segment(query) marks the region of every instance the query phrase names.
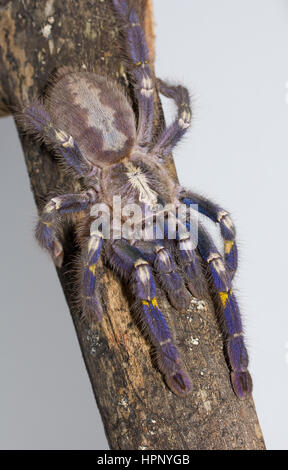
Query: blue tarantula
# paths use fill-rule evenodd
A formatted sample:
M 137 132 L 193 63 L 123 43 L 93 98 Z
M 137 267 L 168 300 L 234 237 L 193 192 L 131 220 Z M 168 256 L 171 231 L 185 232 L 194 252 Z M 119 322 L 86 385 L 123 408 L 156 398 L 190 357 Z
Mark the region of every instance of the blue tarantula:
M 60 237 L 61 217 L 74 213 L 83 213 L 89 233 L 84 237 L 82 232 L 81 282 L 79 286 L 83 312 L 90 326 L 101 320 L 102 310 L 97 284 L 97 264 L 101 255 L 130 285 L 145 330 L 157 353 L 157 364 L 171 390 L 178 395 L 184 396 L 192 390 L 191 380 L 183 365 L 172 334 L 156 300 L 155 274 L 161 286 L 165 290 L 172 305 L 179 311 L 185 311 L 189 305 L 191 294 L 199 298 L 203 295 L 207 271 L 221 309 L 227 342 L 227 353 L 230 364 L 232 385 L 238 397 L 242 398 L 251 393 L 252 383 L 248 369 L 248 356 L 244 343 L 240 313 L 236 299 L 232 292 L 231 283 L 237 267 L 237 249 L 235 241 L 235 229 L 228 213 L 212 202 L 182 188 L 173 179 L 165 167 L 165 160 L 190 126 L 191 114 L 188 91 L 182 86 L 170 86 L 159 79 L 155 81 L 149 65 L 149 57 L 144 32 L 133 8 L 129 8 L 126 0 L 112 0 L 126 37 L 131 80 L 138 107 L 138 117 L 137 121 L 130 101 L 116 82 L 95 73 L 68 69 L 61 71 L 44 100 L 36 100 L 23 110 L 24 127 L 26 131 L 39 137 L 56 152 L 64 164 L 84 185 L 85 190 L 78 194 L 66 194 L 53 197 L 45 206 L 37 226 L 36 235 L 40 244 L 50 252 L 57 266 L 61 266 L 63 259 L 63 250 Z M 198 226 L 198 249 L 193 246 L 190 227 L 191 219 L 186 222 L 186 231 L 178 231 L 174 240 L 169 240 L 164 228 L 164 237 L 149 240 L 113 239 L 104 239 L 95 216 L 96 203 L 103 203 L 112 208 L 114 196 L 121 196 L 124 204 L 135 203 L 142 205 L 172 204 L 175 208 L 184 203 L 188 208 L 197 205 L 200 212 L 219 225 L 224 242 L 224 257 L 220 254 L 211 238 L 202 225 Z M 152 139 L 153 112 L 155 89 L 176 103 L 178 110 L 176 120 L 162 132 L 155 143 Z

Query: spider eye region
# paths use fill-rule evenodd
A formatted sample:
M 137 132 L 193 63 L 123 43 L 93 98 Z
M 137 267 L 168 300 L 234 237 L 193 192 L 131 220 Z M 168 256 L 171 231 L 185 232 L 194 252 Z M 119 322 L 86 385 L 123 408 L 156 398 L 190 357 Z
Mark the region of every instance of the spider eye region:
M 131 162 L 127 162 L 125 165 L 126 172 L 128 180 L 133 189 L 135 189 L 139 194 L 139 201 L 146 204 L 151 205 L 155 205 L 157 202 L 158 196 L 157 192 L 153 189 L 149 183 L 149 180 L 143 169 L 135 165 Z

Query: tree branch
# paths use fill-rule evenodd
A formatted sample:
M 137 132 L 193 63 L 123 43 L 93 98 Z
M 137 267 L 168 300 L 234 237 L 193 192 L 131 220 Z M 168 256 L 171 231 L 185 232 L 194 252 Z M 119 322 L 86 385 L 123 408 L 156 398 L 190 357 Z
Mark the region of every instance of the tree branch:
M 95 396 L 104 424 L 111 449 L 264 449 L 264 443 L 252 399 L 241 401 L 234 395 L 223 353 L 223 342 L 210 298 L 203 302 L 193 302 L 185 315 L 176 312 L 161 294 L 161 304 L 170 324 L 175 326 L 180 350 L 194 383 L 194 391 L 185 399 L 173 395 L 165 386 L 151 359 L 150 345 L 145 341 L 129 309 L 129 300 L 114 273 L 102 265 L 101 293 L 105 301 L 106 311 L 102 324 L 93 333 L 81 319 L 75 306 L 71 283 L 71 266 L 77 250 L 72 231 L 66 238 L 64 265 L 58 273 L 69 307 Z M 46 86 L 49 75 L 57 68 L 64 65 L 93 67 L 98 73 L 106 74 L 119 82 L 122 87 L 128 87 L 125 65 L 121 58 L 122 37 L 119 33 L 110 0 L 68 0 L 64 2 L 57 0 L 24 0 L 17 2 L 1 0 L 0 5 L 0 114 L 4 115 L 41 92 Z M 76 183 L 68 180 L 46 148 L 37 144 L 26 135 L 20 135 L 31 184 L 37 206 L 57 187 L 68 184 L 72 191 L 77 190 Z M 133 4 L 143 19 L 151 53 L 154 58 L 154 35 L 152 12 L 152 0 L 134 0 Z M 155 131 L 159 130 L 158 119 L 161 109 L 159 104 L 155 119 Z M 172 159 L 169 168 L 174 172 Z

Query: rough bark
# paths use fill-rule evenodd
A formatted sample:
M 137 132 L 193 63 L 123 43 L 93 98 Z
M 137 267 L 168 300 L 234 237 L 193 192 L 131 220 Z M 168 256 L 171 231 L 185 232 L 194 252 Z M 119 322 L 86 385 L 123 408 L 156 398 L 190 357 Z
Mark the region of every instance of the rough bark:
M 210 299 L 203 302 L 192 302 L 189 310 L 184 315 L 174 311 L 162 295 L 160 301 L 170 323 L 175 326 L 180 350 L 194 383 L 194 391 L 185 399 L 175 396 L 167 389 L 153 364 L 150 345 L 145 341 L 129 309 L 129 301 L 115 274 L 104 266 L 101 287 L 106 307 L 106 313 L 102 323 L 94 333 L 90 330 L 85 322 L 80 320 L 79 311 L 75 309 L 71 287 L 71 266 L 76 249 L 71 232 L 66 239 L 64 266 L 58 273 L 64 290 L 98 406 L 102 417 L 110 447 L 116 449 L 264 449 L 264 443 L 252 399 L 241 401 L 234 395 L 230 384 L 229 373 L 223 354 L 223 342 Z M 114 78 L 124 87 L 128 84 L 120 52 L 123 45 L 109 0 L 45 0 L 22 0 L 17 2 L 0 0 L 0 108 L 2 116 L 44 90 L 52 70 L 64 65 L 90 66 Z M 42 200 L 58 186 L 69 184 L 75 191 L 75 183 L 68 180 L 47 150 L 24 135 L 20 135 L 32 188 L 38 209 Z M 133 1 L 144 22 L 151 54 L 154 58 L 152 0 Z M 169 165 L 173 172 L 173 161 Z

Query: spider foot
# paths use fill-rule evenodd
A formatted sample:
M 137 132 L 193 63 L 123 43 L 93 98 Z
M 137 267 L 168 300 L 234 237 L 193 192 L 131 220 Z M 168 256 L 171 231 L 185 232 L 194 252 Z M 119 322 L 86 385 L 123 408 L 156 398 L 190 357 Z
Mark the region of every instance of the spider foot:
M 158 365 L 160 369 L 164 374 L 165 381 L 172 392 L 179 396 L 186 396 L 191 392 L 193 388 L 190 376 L 183 366 L 181 358 L 178 350 L 172 340 L 168 339 L 168 340 L 160 342 L 161 348 L 158 349 Z
M 184 369 L 179 369 L 175 374 L 171 375 L 166 374 L 165 376 L 165 380 L 167 385 L 173 393 L 179 396 L 183 397 L 189 394 L 193 389 L 192 383 L 190 378 L 188 374 Z
M 187 276 L 188 280 L 187 282 L 187 286 L 192 296 L 200 300 L 206 298 L 207 294 L 207 290 L 205 282 L 200 278 L 194 277 L 192 282 L 191 277 L 192 276 Z
M 190 303 L 190 295 L 177 272 L 173 272 L 175 273 L 162 274 L 160 278 L 160 282 L 166 291 L 168 295 L 169 300 L 171 304 L 174 308 L 182 313 L 185 313 Z
M 64 254 L 63 247 L 56 235 L 56 229 L 52 223 L 53 222 L 44 221 L 40 220 L 37 225 L 35 233 L 36 238 L 41 246 L 48 250 L 56 266 L 59 268 L 62 266 Z
M 163 314 L 158 307 L 156 297 L 150 301 L 143 300 L 139 312 L 142 312 L 144 322 L 143 323 L 144 326 L 146 322 L 147 332 L 154 344 L 156 351 L 156 362 L 159 369 L 163 374 L 168 386 L 172 392 L 180 396 L 186 396 L 192 389 L 192 384 L 189 376 L 183 367 L 179 352 L 174 342 Z
M 62 266 L 64 255 L 62 244 L 56 239 L 53 241 L 52 248 L 52 257 L 55 264 L 59 269 Z
M 232 385 L 235 392 L 237 396 L 241 399 L 243 399 L 250 395 L 252 391 L 252 380 L 250 374 L 247 369 L 248 365 L 248 356 L 247 351 L 245 347 L 242 334 L 236 334 L 236 337 L 230 339 L 228 343 L 228 349 L 227 349 L 230 361 L 232 367 L 231 378 Z
M 189 293 L 185 287 L 177 289 L 175 289 L 174 292 L 169 294 L 169 299 L 172 306 L 177 310 L 182 313 L 186 313 L 187 310 L 190 304 L 191 297 Z
M 93 297 L 85 297 L 84 296 L 82 306 L 83 304 L 83 318 L 85 318 L 89 325 L 92 330 L 96 330 L 95 329 L 99 322 L 101 322 L 103 314 L 103 311 L 101 303 L 98 299 L 95 293 Z
M 250 395 L 252 392 L 252 380 L 249 371 L 245 370 L 247 371 L 233 371 L 231 374 L 231 380 L 233 388 L 235 392 L 239 399 L 243 399 Z

